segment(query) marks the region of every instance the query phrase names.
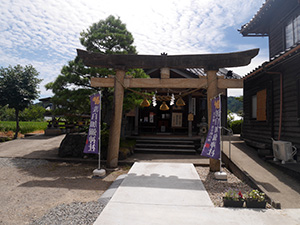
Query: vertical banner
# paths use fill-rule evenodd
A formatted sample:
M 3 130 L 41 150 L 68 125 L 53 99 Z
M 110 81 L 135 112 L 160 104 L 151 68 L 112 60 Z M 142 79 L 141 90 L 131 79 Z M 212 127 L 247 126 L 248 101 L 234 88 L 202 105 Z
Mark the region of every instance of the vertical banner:
M 210 127 L 206 139 L 201 155 L 204 156 L 215 159 L 220 160 L 220 145 L 221 125 L 221 107 L 220 94 L 219 96 L 214 98 L 211 103 L 212 105 L 212 111 Z
M 91 96 L 90 95 L 91 107 L 91 116 L 89 129 L 85 147 L 84 149 L 84 153 L 89 153 L 98 154 L 99 152 L 99 144 L 100 124 L 101 120 L 100 115 L 100 109 L 101 111 L 100 102 L 100 93 L 98 93 Z

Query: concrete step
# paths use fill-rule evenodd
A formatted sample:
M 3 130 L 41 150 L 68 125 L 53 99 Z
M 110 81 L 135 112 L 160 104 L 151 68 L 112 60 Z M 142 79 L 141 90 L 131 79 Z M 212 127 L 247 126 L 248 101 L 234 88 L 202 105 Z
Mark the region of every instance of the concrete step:
M 134 150 L 134 152 L 139 153 L 153 153 L 170 154 L 196 154 L 196 151 L 193 149 L 176 149 L 158 148 L 142 148 L 136 147 Z
M 158 143 L 148 144 L 150 143 L 146 143 L 142 144 L 138 143 L 137 142 L 136 147 L 149 148 L 168 148 L 166 149 L 173 148 L 178 149 L 178 148 L 195 149 L 195 145 L 188 145 L 176 144 L 178 145 L 174 144 L 168 144 L 166 145 Z
M 143 139 L 139 140 L 140 139 L 136 140 L 136 143 L 158 143 L 167 144 L 171 143 L 176 144 L 174 143 L 179 144 L 194 144 L 194 141 L 188 140 L 165 140 L 149 139 Z

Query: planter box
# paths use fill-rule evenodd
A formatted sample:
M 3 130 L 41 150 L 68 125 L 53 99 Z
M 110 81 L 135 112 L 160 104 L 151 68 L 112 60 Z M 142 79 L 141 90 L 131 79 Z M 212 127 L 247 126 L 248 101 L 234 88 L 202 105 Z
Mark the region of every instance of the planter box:
M 259 202 L 257 201 L 250 200 L 246 200 L 246 207 L 249 208 L 265 208 L 266 206 L 266 201 Z
M 224 207 L 241 207 L 239 208 L 243 207 L 244 201 L 236 201 L 228 199 L 223 199 Z

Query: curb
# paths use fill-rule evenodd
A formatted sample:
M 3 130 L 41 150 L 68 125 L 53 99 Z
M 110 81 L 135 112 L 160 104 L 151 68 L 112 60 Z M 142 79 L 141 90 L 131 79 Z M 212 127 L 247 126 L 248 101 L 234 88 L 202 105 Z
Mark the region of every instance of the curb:
M 98 200 L 103 206 L 104 204 L 104 206 L 103 210 L 107 204 L 111 199 L 116 191 L 123 181 L 126 178 L 127 174 L 125 174 L 118 176 L 116 179 L 109 187 L 101 196 Z

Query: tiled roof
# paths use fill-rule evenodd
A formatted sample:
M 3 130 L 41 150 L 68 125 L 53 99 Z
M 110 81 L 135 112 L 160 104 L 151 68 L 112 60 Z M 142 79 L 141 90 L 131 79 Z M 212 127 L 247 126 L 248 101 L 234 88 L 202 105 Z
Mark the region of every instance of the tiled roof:
M 231 76 L 226 75 L 228 74 L 228 70 L 223 68 L 220 68 L 218 72 L 217 71 L 217 76 L 223 76 L 229 79 L 241 79 L 241 76 L 233 72 L 232 71 L 232 76 Z M 204 69 L 202 68 L 187 68 L 186 70 L 198 76 L 207 76 L 207 74 L 206 74 Z
M 260 66 L 256 68 L 245 76 L 243 79 L 247 79 L 252 76 L 257 74 L 260 72 L 270 68 L 270 67 L 275 66 L 279 63 L 285 60 L 289 59 L 294 56 L 300 54 L 300 42 L 298 45 L 294 45 L 291 47 L 271 58 L 270 61 L 267 61 L 265 62 Z
M 170 69 L 184 78 L 197 78 L 200 76 L 207 76 L 204 69 L 202 68 L 188 68 L 184 69 Z M 231 71 L 230 73 L 229 70 L 222 68 L 221 67 L 217 73 L 217 76 L 223 76 L 227 79 L 241 79 L 243 78 L 239 75 Z M 154 72 L 154 71 L 156 72 L 160 69 L 149 69 L 145 70 L 146 74 L 150 74 Z

